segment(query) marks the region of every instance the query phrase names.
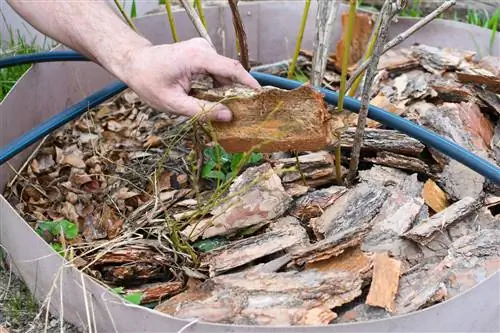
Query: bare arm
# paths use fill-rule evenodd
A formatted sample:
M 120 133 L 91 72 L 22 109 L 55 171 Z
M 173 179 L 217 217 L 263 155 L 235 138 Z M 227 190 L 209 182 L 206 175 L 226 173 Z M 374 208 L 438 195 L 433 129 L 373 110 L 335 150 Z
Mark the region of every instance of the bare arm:
M 231 120 L 230 111 L 220 105 L 216 106 L 187 96 L 193 74 L 208 73 L 224 84 L 235 82 L 257 88 L 261 86 L 249 75 L 237 61 L 219 55 L 204 40 L 197 38 L 174 44 L 154 45 L 131 29 L 112 9 L 109 4 L 103 1 L 87 1 L 83 2 L 63 0 L 7 0 L 15 11 L 41 32 L 94 60 L 114 75 L 129 85 L 138 95 L 158 109 L 191 116 L 201 111 L 213 109 L 212 118 L 223 121 Z

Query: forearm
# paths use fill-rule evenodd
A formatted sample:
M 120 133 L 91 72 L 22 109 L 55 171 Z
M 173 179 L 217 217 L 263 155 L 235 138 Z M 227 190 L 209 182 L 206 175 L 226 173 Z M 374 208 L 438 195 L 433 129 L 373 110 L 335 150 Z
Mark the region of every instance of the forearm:
M 44 1 L 28 0 L 7 0 L 14 10 L 38 30 L 61 43 L 81 53 L 100 64 L 112 73 L 118 76 L 123 69 L 123 63 L 129 53 L 135 49 L 150 45 L 151 43 L 131 29 L 110 7 L 106 1 L 92 1 L 80 2 L 61 0 L 48 0 Z

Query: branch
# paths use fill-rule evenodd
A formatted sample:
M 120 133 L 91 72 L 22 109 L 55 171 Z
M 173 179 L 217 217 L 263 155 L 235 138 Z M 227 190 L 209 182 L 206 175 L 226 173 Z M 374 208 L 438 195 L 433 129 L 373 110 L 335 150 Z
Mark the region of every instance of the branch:
M 349 172 L 346 180 L 347 184 L 352 184 L 357 172 L 361 147 L 363 142 L 364 130 L 365 129 L 372 84 L 376 73 L 379 60 L 384 48 L 384 44 L 387 38 L 390 24 L 395 13 L 401 9 L 399 0 L 386 0 L 381 10 L 380 15 L 382 16 L 377 38 L 374 49 L 373 54 L 369 63 L 369 67 L 366 74 L 361 101 L 361 107 L 359 112 L 356 132 L 350 158 Z
M 250 70 L 249 60 L 248 55 L 248 49 L 247 40 L 243 25 L 239 11 L 237 5 L 237 0 L 228 0 L 230 8 L 232 13 L 233 23 L 234 26 L 239 54 L 240 62 L 244 68 L 248 71 Z
M 314 41 L 314 51 L 312 63 L 312 69 L 311 82 L 313 86 L 320 87 L 323 78 L 327 63 L 328 51 L 330 45 L 334 22 L 339 8 L 339 1 L 319 1 L 318 4 L 316 22 L 316 33 Z
M 398 45 L 438 16 L 443 12 L 452 6 L 456 4 L 456 0 L 447 1 L 431 13 L 423 18 L 411 27 L 387 43 L 384 47 L 382 54 L 383 54 L 392 48 Z M 364 72 L 370 63 L 372 57 L 370 57 L 361 64 L 354 72 L 349 79 L 347 83 L 347 89 L 350 89 L 358 76 L 363 72 Z
M 191 5 L 188 0 L 179 0 L 179 1 L 184 8 L 188 16 L 192 22 L 200 36 L 206 40 L 207 40 L 210 45 L 214 48 L 215 48 L 211 39 L 209 35 L 200 18 L 193 7 Z

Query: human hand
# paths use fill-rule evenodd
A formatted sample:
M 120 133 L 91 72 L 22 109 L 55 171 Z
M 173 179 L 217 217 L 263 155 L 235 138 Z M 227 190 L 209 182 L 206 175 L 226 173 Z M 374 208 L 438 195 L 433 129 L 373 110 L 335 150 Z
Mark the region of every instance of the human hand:
M 238 83 L 257 89 L 261 88 L 257 81 L 246 71 L 238 61 L 219 55 L 203 38 L 196 38 L 174 44 L 143 46 L 137 49 L 132 49 L 123 59 L 121 68 L 116 74 L 123 81 L 145 101 L 159 110 L 169 111 L 186 116 L 193 116 L 201 112 L 208 112 L 208 118 L 217 121 L 230 121 L 232 117 L 230 110 L 221 104 L 204 101 L 188 96 L 192 78 L 198 74 L 210 74 L 219 84 L 226 85 L 234 83 Z

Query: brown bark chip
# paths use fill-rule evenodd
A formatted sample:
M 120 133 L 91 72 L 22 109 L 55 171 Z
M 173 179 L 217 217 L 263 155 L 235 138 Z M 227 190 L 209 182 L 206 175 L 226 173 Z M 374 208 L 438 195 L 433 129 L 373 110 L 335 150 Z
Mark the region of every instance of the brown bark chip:
M 229 108 L 233 114 L 233 120 L 228 123 L 212 123 L 214 133 L 218 141 L 227 152 L 243 152 L 253 149 L 260 152 L 293 151 L 316 151 L 321 150 L 331 143 L 332 138 L 330 122 L 331 117 L 327 110 L 322 94 L 308 85 L 304 85 L 296 89 L 289 90 L 267 87 L 260 91 L 245 87 L 235 86 L 217 88 L 206 91 L 192 91 L 194 97 L 214 102 L 220 102 Z
M 398 290 L 401 266 L 401 262 L 398 260 L 390 258 L 387 253 L 377 253 L 374 260 L 373 277 L 369 292 L 366 300 L 366 304 L 384 308 L 390 312 L 394 312 L 395 298 Z

